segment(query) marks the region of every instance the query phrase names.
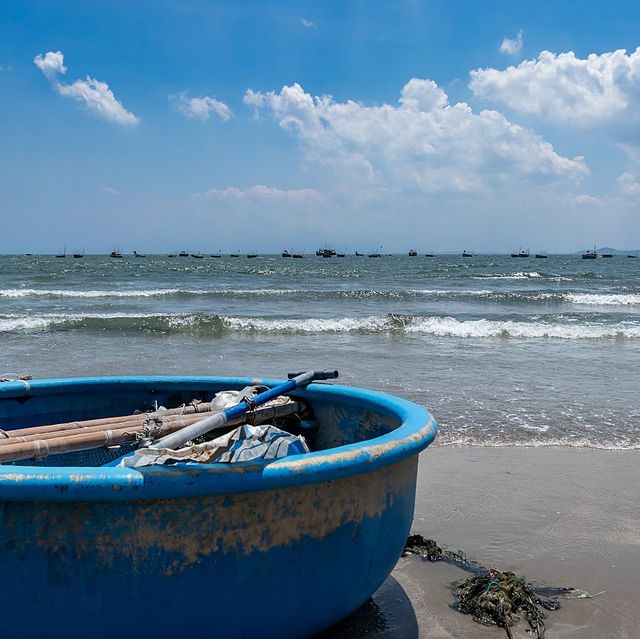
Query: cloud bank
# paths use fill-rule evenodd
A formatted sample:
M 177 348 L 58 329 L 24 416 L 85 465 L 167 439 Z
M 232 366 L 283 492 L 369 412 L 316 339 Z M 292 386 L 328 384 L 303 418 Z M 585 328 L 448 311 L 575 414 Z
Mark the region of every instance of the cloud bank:
M 184 91 L 176 95 L 170 95 L 169 98 L 176 109 L 188 118 L 194 118 L 203 120 L 207 120 L 212 112 L 218 116 L 221 121 L 226 122 L 234 115 L 227 105 L 220 101 L 208 96 L 200 98 L 188 98 L 188 92 Z
M 330 96 L 310 96 L 298 83 L 284 87 L 278 92 L 258 93 L 249 88 L 243 100 L 259 114 L 266 113 L 298 139 L 308 161 L 324 165 L 335 170 L 336 179 L 385 190 L 424 193 L 484 192 L 492 187 L 525 182 L 536 184 L 557 180 L 576 182 L 588 172 L 582 158 L 569 159 L 556 153 L 551 145 L 533 132 L 510 122 L 500 112 L 485 110 L 475 114 L 466 103 L 450 104 L 446 93 L 432 81 L 413 77 L 402 89 L 397 105 L 367 106 L 353 101 L 337 102 Z
M 52 84 L 61 95 L 72 98 L 83 103 L 86 108 L 95 115 L 105 120 L 129 126 L 138 124 L 139 118 L 124 108 L 121 102 L 117 100 L 107 83 L 99 81 L 87 75 L 85 80 L 77 80 L 71 84 L 64 84 L 58 80 L 58 76 L 66 73 L 67 69 L 64 65 L 64 55 L 59 51 L 55 52 L 49 51 L 45 55 L 39 54 L 34 58 L 34 62 Z
M 589 127 L 595 125 L 619 125 L 621 120 L 637 124 L 640 111 L 640 47 L 628 56 L 623 49 L 598 55 L 593 53 L 585 59 L 577 58 L 573 52 L 562 53 L 557 55 L 548 51 L 541 52 L 536 60 L 527 60 L 503 70 L 488 68 L 471 71 L 470 88 L 476 96 L 502 103 L 521 113 L 532 114 L 546 120 L 578 127 Z

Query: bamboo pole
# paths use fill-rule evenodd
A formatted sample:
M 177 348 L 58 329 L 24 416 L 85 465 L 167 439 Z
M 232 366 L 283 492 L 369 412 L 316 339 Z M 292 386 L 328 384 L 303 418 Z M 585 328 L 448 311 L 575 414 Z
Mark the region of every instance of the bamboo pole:
M 103 429 L 95 432 L 83 433 L 63 433 L 59 436 L 48 439 L 36 439 L 24 442 L 11 443 L 0 447 L 0 462 L 16 461 L 27 459 L 41 460 L 50 455 L 79 451 L 134 442 L 138 439 L 138 435 L 142 433 L 143 424 L 139 424 L 133 428 L 119 425 L 112 429 Z M 272 419 L 296 413 L 304 413 L 306 405 L 300 402 L 293 401 L 288 403 L 265 407 L 255 410 L 253 423 L 263 423 Z M 154 437 L 161 437 L 181 429 L 201 419 L 200 415 L 186 415 L 162 421 L 157 430 L 153 433 Z M 228 421 L 224 426 L 233 426 L 246 422 L 245 417 Z
M 108 419 L 92 420 L 85 422 L 76 422 L 82 426 L 42 431 L 36 427 L 31 429 L 33 433 L 20 436 L 14 436 L 14 431 L 5 431 L 7 436 L 0 440 L 0 451 L 4 446 L 19 443 L 85 434 L 110 430 L 133 429 L 139 431 L 142 426 L 148 422 L 159 421 L 168 424 L 184 419 L 189 424 L 202 419 L 202 415 L 210 410 L 186 415 L 174 414 L 167 415 L 165 411 L 157 413 L 148 413 L 144 415 L 144 419 L 140 419 L 138 415 L 130 416 L 128 420 L 118 418 L 113 421 Z M 95 425 L 89 425 L 94 421 L 99 423 Z M 66 427 L 67 423 L 61 425 Z
M 144 413 L 95 419 L 37 426 L 5 431 L 11 437 L 19 437 L 42 433 L 81 429 L 89 427 L 102 425 L 109 426 L 120 423 L 129 422 L 142 423 L 147 418 L 151 416 L 185 415 L 189 414 L 209 412 L 212 410 L 212 402 L 200 402 L 187 404 L 176 408 L 159 411 L 152 413 Z M 0 445 L 3 443 L 4 439 L 0 439 Z

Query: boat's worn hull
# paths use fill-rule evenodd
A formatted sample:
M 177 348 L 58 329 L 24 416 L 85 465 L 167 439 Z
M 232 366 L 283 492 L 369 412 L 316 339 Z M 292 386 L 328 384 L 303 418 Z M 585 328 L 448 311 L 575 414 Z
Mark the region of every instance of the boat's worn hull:
M 359 607 L 383 582 L 400 555 L 412 521 L 418 452 L 431 442 L 436 428 L 427 411 L 402 400 L 364 390 L 315 384 L 294 395 L 308 399 L 319 425 L 315 453 L 288 457 L 271 463 L 219 464 L 134 469 L 25 466 L 0 466 L 0 560 L 5 577 L 0 581 L 0 612 L 6 637 L 158 637 L 194 634 L 201 637 L 306 637 L 332 624 Z M 249 380 L 183 377 L 180 381 L 147 378 L 111 388 L 120 399 L 115 412 L 121 412 L 124 394 L 150 390 L 164 398 L 179 388 L 187 394 L 241 386 Z M 30 402 L 39 413 L 38 384 L 43 386 L 42 402 L 53 387 L 34 382 L 27 399 L 0 390 L 0 423 L 24 426 Z M 66 417 L 81 419 L 92 394 L 90 379 L 49 394 L 57 419 L 63 414 L 60 392 L 68 396 Z

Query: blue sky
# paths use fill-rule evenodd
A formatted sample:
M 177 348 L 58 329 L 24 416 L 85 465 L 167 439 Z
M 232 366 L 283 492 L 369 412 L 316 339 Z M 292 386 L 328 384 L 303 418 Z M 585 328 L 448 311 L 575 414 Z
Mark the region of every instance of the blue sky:
M 58 252 L 66 245 L 68 250 L 165 252 L 182 249 L 215 251 L 311 251 L 326 244 L 356 250 L 510 251 L 522 246 L 535 250 L 572 251 L 592 246 L 640 247 L 640 5 L 636 2 L 299 2 L 5 2 L 0 12 L 0 252 Z

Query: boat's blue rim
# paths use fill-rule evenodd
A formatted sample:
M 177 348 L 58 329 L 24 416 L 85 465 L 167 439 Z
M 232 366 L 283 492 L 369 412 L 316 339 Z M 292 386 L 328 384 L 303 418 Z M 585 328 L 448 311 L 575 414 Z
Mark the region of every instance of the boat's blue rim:
M 162 466 L 134 469 L 119 467 L 62 467 L 0 466 L 0 500 L 99 501 L 176 498 L 251 492 L 328 481 L 372 471 L 418 454 L 432 442 L 437 432 L 435 420 L 427 410 L 409 401 L 380 392 L 338 385 L 315 383 L 293 395 L 329 401 L 340 398 L 350 405 L 374 410 L 400 421 L 400 426 L 388 434 L 365 441 L 302 455 L 295 455 L 268 463 L 256 463 Z M 173 385 L 217 383 L 230 388 L 244 386 L 257 380 L 249 378 L 148 376 L 144 377 L 101 377 L 0 383 L 0 399 L 30 395 L 58 394 L 66 387 L 87 387 L 96 390 L 101 386 L 112 388 L 114 384 L 147 386 L 161 384 L 165 389 Z M 283 382 L 270 379 L 258 381 L 270 386 Z

